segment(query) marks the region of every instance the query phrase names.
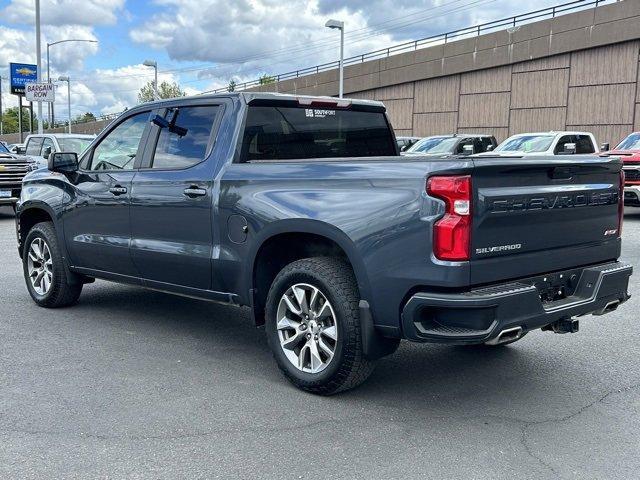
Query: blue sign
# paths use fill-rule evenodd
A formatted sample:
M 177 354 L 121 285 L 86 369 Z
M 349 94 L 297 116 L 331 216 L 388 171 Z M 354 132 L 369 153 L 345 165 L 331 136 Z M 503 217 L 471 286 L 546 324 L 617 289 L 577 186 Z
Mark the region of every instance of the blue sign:
M 37 82 L 37 66 L 32 64 L 10 63 L 10 74 L 11 94 L 25 95 L 25 83 Z

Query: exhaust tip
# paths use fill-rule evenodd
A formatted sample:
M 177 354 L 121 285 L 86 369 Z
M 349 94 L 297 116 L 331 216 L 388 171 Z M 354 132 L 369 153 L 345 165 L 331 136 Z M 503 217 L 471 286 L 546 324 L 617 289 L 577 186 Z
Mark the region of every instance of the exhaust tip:
M 517 340 L 522 337 L 523 333 L 523 329 L 521 326 L 517 326 L 502 330 L 494 339 L 485 342 L 486 345 L 497 345 Z

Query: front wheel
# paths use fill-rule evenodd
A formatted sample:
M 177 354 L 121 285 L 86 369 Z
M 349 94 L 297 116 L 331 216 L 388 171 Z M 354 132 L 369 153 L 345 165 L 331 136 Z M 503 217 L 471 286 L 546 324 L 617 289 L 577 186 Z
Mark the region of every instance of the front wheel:
M 81 282 L 72 283 L 68 281 L 66 268 L 61 255 L 54 226 L 49 222 L 43 222 L 35 225 L 28 233 L 25 239 L 23 255 L 23 269 L 27 288 L 33 300 L 39 305 L 43 307 L 53 308 L 67 306 L 73 304 L 78 300 L 83 286 Z
M 288 265 L 278 274 L 271 287 L 266 302 L 266 331 L 269 344 L 279 368 L 292 383 L 299 388 L 316 394 L 329 395 L 353 388 L 366 380 L 373 370 L 374 362 L 364 359 L 359 314 L 359 295 L 356 281 L 350 265 L 342 259 L 327 257 L 316 257 L 295 261 Z

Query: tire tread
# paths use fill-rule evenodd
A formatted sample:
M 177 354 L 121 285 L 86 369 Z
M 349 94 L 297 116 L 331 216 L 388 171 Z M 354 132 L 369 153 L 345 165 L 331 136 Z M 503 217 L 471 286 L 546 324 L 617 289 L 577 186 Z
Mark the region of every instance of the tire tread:
M 79 281 L 76 283 L 69 283 L 66 269 L 58 243 L 55 228 L 52 222 L 40 222 L 33 226 L 26 236 L 24 244 L 23 258 L 25 277 L 27 283 L 27 287 L 34 301 L 39 305 L 46 308 L 59 308 L 69 306 L 75 304 L 78 300 L 82 290 L 83 284 Z M 49 247 L 53 261 L 53 273 L 52 290 L 45 296 L 41 298 L 34 295 L 29 283 L 27 271 L 27 263 L 28 248 L 31 243 L 32 238 L 38 234 L 45 239 Z
M 331 296 L 348 313 L 337 320 L 343 322 L 346 339 L 342 346 L 343 351 L 342 362 L 336 374 L 328 382 L 302 382 L 278 362 L 280 369 L 289 380 L 301 389 L 323 395 L 330 395 L 351 389 L 361 384 L 368 378 L 375 368 L 375 362 L 364 358 L 359 313 L 359 302 L 360 298 L 356 280 L 350 265 L 346 261 L 336 257 L 312 257 L 295 261 L 283 268 L 274 281 L 273 285 L 277 284 L 280 279 L 286 276 L 302 273 L 320 277 L 326 284 L 331 286 Z M 267 308 L 277 302 L 275 289 L 271 287 L 266 302 Z M 272 349 L 281 347 L 278 345 L 271 345 Z

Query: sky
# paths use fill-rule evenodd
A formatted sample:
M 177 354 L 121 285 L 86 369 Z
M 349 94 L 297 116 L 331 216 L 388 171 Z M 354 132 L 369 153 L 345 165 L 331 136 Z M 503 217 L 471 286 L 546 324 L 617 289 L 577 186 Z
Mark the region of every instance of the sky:
M 71 80 L 72 112 L 74 116 L 88 111 L 97 115 L 119 112 L 136 104 L 138 89 L 153 78 L 153 69 L 142 65 L 145 59 L 158 61 L 159 81 L 175 81 L 190 95 L 228 85 L 230 79 L 240 82 L 254 79 L 264 74 L 276 74 L 337 60 L 339 53 L 339 32 L 323 27 L 329 18 L 345 21 L 345 56 L 357 55 L 396 44 L 558 4 L 562 0 L 311 0 L 41 0 L 43 74 L 46 71 L 46 43 L 73 38 L 95 40 L 99 43 L 63 43 L 50 47 L 50 66 L 52 79 L 68 74 Z M 9 77 L 9 62 L 36 63 L 34 0 L 0 0 L 0 76 Z M 17 105 L 16 97 L 8 93 L 9 81 L 3 80 L 2 107 Z M 66 113 L 66 85 L 56 94 L 56 109 Z

